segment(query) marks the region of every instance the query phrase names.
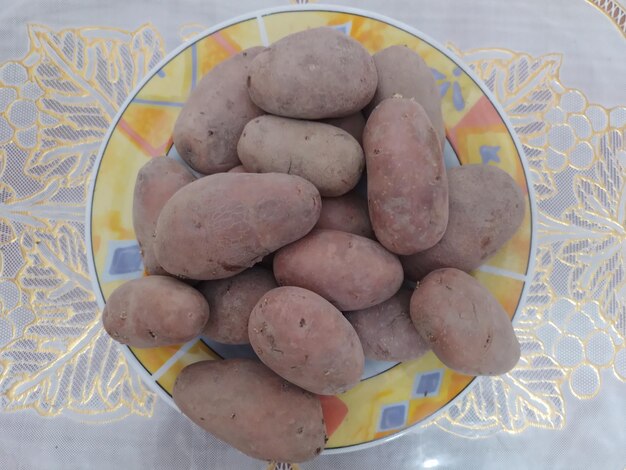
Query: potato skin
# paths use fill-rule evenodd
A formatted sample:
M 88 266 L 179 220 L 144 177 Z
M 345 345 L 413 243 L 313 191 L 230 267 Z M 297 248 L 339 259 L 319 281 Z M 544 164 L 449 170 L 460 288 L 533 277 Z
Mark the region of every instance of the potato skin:
M 377 79 L 376 69 L 373 59 L 361 44 L 348 36 L 330 27 L 319 27 L 295 33 L 279 40 L 257 56 L 250 67 L 248 82 L 248 90 L 253 101 L 261 108 L 271 114 L 302 119 L 320 119 L 346 116 L 360 111 L 373 97 L 376 89 Z
M 345 313 L 346 317 L 354 328 L 361 342 L 365 357 L 371 359 L 383 361 L 406 361 L 418 358 L 428 351 L 429 347 L 416 330 L 410 316 L 410 302 L 412 291 L 403 287 L 392 297 L 384 302 L 367 309 Z
M 239 157 L 247 171 L 257 173 L 285 173 L 301 176 L 314 184 L 322 196 L 332 197 L 344 194 L 353 188 L 358 182 L 365 164 L 363 152 L 357 141 L 348 133 L 336 127 L 324 123 L 298 120 L 275 116 L 265 115 L 250 121 L 245 127 L 237 147 Z
M 203 334 L 213 340 L 227 344 L 249 344 L 248 331 L 248 322 L 250 314 L 259 299 L 267 292 L 278 286 L 271 271 L 258 267 L 253 267 L 230 278 L 211 281 L 204 281 L 197 286 L 198 291 L 203 295 L 208 302 L 211 314 L 204 330 Z
M 442 239 L 433 247 L 423 252 L 401 258 L 407 277 L 416 281 L 435 270 L 446 267 L 452 267 L 468 272 L 479 267 L 512 237 L 523 221 L 525 212 L 525 203 L 522 191 L 513 179 L 504 171 L 494 166 L 480 165 L 465 165 L 448 170 L 449 196 L 449 222 Z
M 416 101 L 400 98 L 393 98 L 382 101 L 371 114 L 367 122 L 363 137 L 367 169 L 368 196 L 370 217 L 375 234 L 381 244 L 394 253 L 402 255 L 410 255 L 430 248 L 440 240 L 446 228 L 448 220 L 448 186 L 442 151 L 435 132 L 423 108 Z
M 315 228 L 324 229 L 331 229 L 351 233 L 368 238 L 375 238 L 369 217 L 367 202 L 364 198 L 360 197 L 353 191 L 342 196 L 334 198 L 322 198 L 322 206 L 319 220 Z
M 359 382 L 363 371 L 364 361 L 363 350 L 355 331 L 339 310 L 323 298 L 311 291 L 297 287 L 280 287 L 265 294 L 253 309 L 248 326 L 249 330 L 250 343 L 261 360 L 276 373 L 292 383 L 314 393 L 325 395 L 332 395 L 345 392 Z
M 376 106 L 384 100 L 398 95 L 404 98 L 415 100 L 423 107 L 435 130 L 442 148 L 445 143 L 446 134 L 441 105 L 440 93 L 431 70 L 419 54 L 404 45 L 394 45 L 376 53 L 373 57 L 376 66 L 378 77 L 378 82 L 376 92 L 372 100 L 365 109 L 366 117 L 370 114 Z
M 385 301 L 398 291 L 403 281 L 403 273 L 398 258 L 375 241 L 352 234 L 334 230 L 316 229 L 305 237 L 279 250 L 274 259 L 274 274 L 279 285 L 292 285 L 311 290 L 325 298 L 341 311 L 361 310 Z
M 216 437 L 253 458 L 289 462 L 300 462 L 311 459 L 320 454 L 325 445 L 326 433 L 320 399 L 314 395 L 288 383 L 259 362 L 249 359 L 228 359 L 198 362 L 185 367 L 177 378 L 173 390 L 173 398 L 180 410 L 196 424 Z
M 228 173 L 248 173 L 243 165 L 238 165 L 238 166 L 231 168 L 233 169 L 228 170 Z
M 520 347 L 507 313 L 487 289 L 467 273 L 453 268 L 445 268 L 434 272 L 425 277 L 414 292 L 411 301 L 411 317 L 416 328 L 438 357 L 445 365 L 458 372 L 470 375 L 497 375 L 506 373 L 516 365 L 520 357 Z
M 366 122 L 362 113 L 360 111 L 345 117 L 324 119 L 321 122 L 340 128 L 347 132 L 362 146 L 362 138 L 363 132 Z
M 167 157 L 156 157 L 151 159 L 139 170 L 135 183 L 133 205 L 133 226 L 141 251 L 145 270 L 150 274 L 168 275 L 168 273 L 160 266 L 155 257 L 153 245 L 157 219 L 164 205 L 178 189 L 192 182 L 196 178 L 183 165 Z
M 173 135 L 174 144 L 182 159 L 198 172 L 205 174 L 210 174 L 227 171 L 239 164 L 236 149 L 237 142 L 246 123 L 264 112 L 250 100 L 247 90 L 246 79 L 251 62 L 264 48 L 254 47 L 241 52 L 217 65 L 202 78 L 186 102 L 175 124 Z
M 131 280 L 118 287 L 110 296 L 105 306 L 102 319 L 105 330 L 118 342 L 139 348 L 157 347 L 186 342 L 198 336 L 205 326 L 209 317 L 209 306 L 201 294 L 183 282 L 167 276 L 156 275 Z
M 318 190 L 309 182 L 297 176 L 278 174 L 221 173 L 202 178 L 178 191 L 167 203 L 161 213 L 157 224 L 155 248 L 157 259 L 167 271 L 180 276 L 201 280 L 221 279 L 235 275 L 258 262 L 266 255 L 302 237 L 312 229 L 319 217 L 321 202 Z

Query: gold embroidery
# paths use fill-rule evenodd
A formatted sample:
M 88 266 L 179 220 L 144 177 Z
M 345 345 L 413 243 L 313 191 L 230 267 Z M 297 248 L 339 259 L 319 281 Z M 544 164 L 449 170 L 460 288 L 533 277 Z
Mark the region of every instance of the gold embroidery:
M 557 54 L 538 57 L 501 49 L 478 50 L 463 52 L 455 49 L 487 84 L 506 111 L 521 140 L 530 165 L 538 204 L 538 248 L 534 276 L 526 306 L 519 318 L 516 329 L 522 345 L 522 358 L 518 366 L 505 377 L 480 378 L 475 389 L 434 423 L 450 432 L 475 437 L 501 430 L 519 433 L 529 426 L 561 430 L 565 423 L 565 407 L 562 387 L 567 387 L 579 399 L 595 397 L 601 390 L 601 371 L 609 368 L 619 380 L 625 381 L 622 363 L 626 354 L 626 307 L 623 294 L 626 284 L 623 273 L 623 258 L 626 193 L 624 164 L 626 160 L 626 106 L 607 109 L 589 103 L 581 91 L 564 87 L 559 76 L 561 57 Z
M 626 10 L 618 2 L 618 0 L 586 0 L 586 2 L 596 7 L 601 12 L 606 15 L 618 30 L 620 30 L 623 35 L 626 36 Z
M 43 415 L 54 415 L 62 412 L 89 415 L 100 421 L 121 418 L 129 414 L 151 415 L 156 397 L 130 368 L 110 338 L 103 332 L 87 266 L 84 221 L 88 187 L 96 154 L 109 124 L 125 98 L 138 82 L 163 56 L 163 42 L 158 32 L 148 25 L 132 32 L 108 28 L 87 28 L 53 31 L 41 25 L 29 25 L 30 49 L 23 59 L 2 64 L 0 98 L 5 103 L 0 120 L 1 164 L 2 176 L 0 220 L 2 299 L 0 366 L 0 395 L 5 411 L 32 408 Z
M 300 466 L 296 464 L 286 463 L 270 462 L 266 470 L 300 470 Z

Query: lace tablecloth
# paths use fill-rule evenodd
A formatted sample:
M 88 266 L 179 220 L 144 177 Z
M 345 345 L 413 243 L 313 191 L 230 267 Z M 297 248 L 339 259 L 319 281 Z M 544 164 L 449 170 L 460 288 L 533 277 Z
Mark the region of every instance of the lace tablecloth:
M 515 325 L 524 351 L 519 366 L 505 377 L 477 379 L 473 390 L 446 412 L 392 442 L 363 451 L 321 457 L 300 466 L 254 461 L 211 437 L 168 406 L 145 385 L 103 331 L 86 261 L 85 206 L 95 158 L 109 125 L 124 100 L 141 78 L 173 48 L 207 27 L 252 10 L 287 3 L 279 0 L 220 2 L 188 0 L 177 2 L 55 0 L 16 0 L 0 10 L 0 398 L 0 469 L 173 469 L 321 469 L 506 468 L 621 469 L 626 467 L 626 163 L 626 5 L 622 0 L 432 1 L 340 1 L 341 5 L 372 10 L 408 23 L 447 45 L 483 79 L 507 113 L 524 147 L 539 210 L 535 270 L 526 305 Z

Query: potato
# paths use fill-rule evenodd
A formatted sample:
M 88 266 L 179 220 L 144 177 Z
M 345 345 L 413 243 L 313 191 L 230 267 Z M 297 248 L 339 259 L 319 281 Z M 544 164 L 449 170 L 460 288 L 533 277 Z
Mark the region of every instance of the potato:
M 435 246 L 421 253 L 401 258 L 407 277 L 417 281 L 427 274 L 439 268 L 452 267 L 469 272 L 479 267 L 512 237 L 523 221 L 525 212 L 525 203 L 523 194 L 516 182 L 504 171 L 494 166 L 478 165 L 466 165 L 448 170 L 449 196 L 449 222 L 443 237 Z
M 160 215 L 157 223 L 155 249 L 157 260 L 170 273 L 184 277 L 201 280 L 221 279 L 235 275 L 258 262 L 266 255 L 302 237 L 310 231 L 319 218 L 321 203 L 319 192 L 311 183 L 297 176 L 280 174 L 221 173 L 202 178 L 188 185 L 179 191 L 167 202 Z
M 154 275 L 128 281 L 113 291 L 109 297 L 103 312 L 102 320 L 105 329 L 113 339 L 123 344 L 139 348 L 151 348 L 187 342 L 200 334 L 205 326 L 209 317 L 209 307 L 203 296 L 193 288 L 180 281 L 170 277 Z
M 366 358 L 382 361 L 406 361 L 420 357 L 428 351 L 429 347 L 416 330 L 410 316 L 410 302 L 412 291 L 403 287 L 392 297 L 387 301 L 366 309 L 347 313 L 346 317 L 354 328 L 360 340 Z
M 363 151 L 357 141 L 345 131 L 327 124 L 267 115 L 251 120 L 245 127 L 237 148 L 239 157 L 247 171 L 258 173 L 286 173 L 301 176 L 314 184 L 322 196 L 339 196 L 351 190 L 358 182 L 364 167 Z
M 227 171 L 239 164 L 236 150 L 237 142 L 246 123 L 264 112 L 252 102 L 247 91 L 246 81 L 249 67 L 252 61 L 264 48 L 254 47 L 241 52 L 214 67 L 205 75 L 192 92 L 180 113 L 174 127 L 173 139 L 176 149 L 183 160 L 200 173 L 209 174 Z
M 168 275 L 168 273 L 160 266 L 155 257 L 153 245 L 156 226 L 158 217 L 167 200 L 179 189 L 195 180 L 194 176 L 181 164 L 169 158 L 163 157 L 157 157 L 149 160 L 138 172 L 134 190 L 133 209 L 133 226 L 141 251 L 145 270 L 150 274 Z
M 321 27 L 298 32 L 282 38 L 257 56 L 251 64 L 248 79 L 248 90 L 253 102 L 269 113 L 287 117 L 306 119 L 319 119 L 348 116 L 359 111 L 370 102 L 375 93 L 377 82 L 376 68 L 373 59 L 361 44 L 348 36 L 330 27 Z
M 204 296 L 208 303 L 211 313 L 209 320 L 204 330 L 204 335 L 213 340 L 228 344 L 245 344 L 249 343 L 248 334 L 248 320 L 253 309 L 257 302 L 267 291 L 278 287 L 271 271 L 258 267 L 253 267 L 233 277 L 226 279 L 202 282 L 197 287 L 198 291 Z
M 408 99 L 414 99 L 423 107 L 431 122 L 437 134 L 440 143 L 443 149 L 446 136 L 439 90 L 431 70 L 419 54 L 405 46 L 395 45 L 378 52 L 373 57 L 377 69 L 378 81 L 376 92 L 373 99 L 366 108 L 366 115 L 369 116 L 373 109 L 384 100 L 398 95 Z
M 337 118 L 331 118 L 323 120 L 322 122 L 338 127 L 349 133 L 360 144 L 362 144 L 362 136 L 366 121 L 362 113 L 360 111 L 348 116 Z
M 222 360 L 197 362 L 184 368 L 176 380 L 173 391 L 173 399 L 181 411 L 200 427 L 249 456 L 257 459 L 290 462 L 301 462 L 313 458 L 322 452 L 326 439 L 326 433 L 320 398 L 287 382 L 258 362 L 250 359 L 228 359 Z
M 344 392 L 358 383 L 363 372 L 364 362 L 363 350 L 355 331 L 339 310 L 323 298 L 313 292 L 297 287 L 280 287 L 265 294 L 255 306 L 250 317 L 248 328 L 251 345 L 261 360 L 272 370 L 290 382 L 314 393 L 325 395 L 332 395 Z
M 442 151 L 435 132 L 423 108 L 412 99 L 392 98 L 382 101 L 371 114 L 364 131 L 364 149 L 366 157 L 368 193 L 370 219 L 377 238 L 383 246 L 394 253 L 402 255 L 410 255 L 430 248 L 441 239 L 446 228 L 448 219 L 448 186 Z
M 276 253 L 274 260 L 274 274 L 279 285 L 287 285 L 298 286 L 315 292 L 329 301 L 340 310 L 345 311 L 364 309 L 387 300 L 397 292 L 403 281 L 403 273 L 399 260 L 375 241 L 356 235 L 335 230 L 317 229 L 305 237 L 283 248 Z
M 417 330 L 442 362 L 448 367 L 460 373 L 471 375 L 497 375 L 506 373 L 516 365 L 520 357 L 520 347 L 507 313 L 487 289 L 467 273 L 453 268 L 445 268 L 433 272 L 424 278 L 412 295 L 410 307 L 412 320 Z
M 228 173 L 248 173 L 243 165 L 239 165 L 235 167 L 229 170 L 228 169 Z
M 374 234 L 370 223 L 367 202 L 366 200 L 353 192 L 350 192 L 340 197 L 332 198 L 322 198 L 322 206 L 319 220 L 315 228 L 326 229 L 331 229 L 356 234 L 368 238 L 373 238 Z

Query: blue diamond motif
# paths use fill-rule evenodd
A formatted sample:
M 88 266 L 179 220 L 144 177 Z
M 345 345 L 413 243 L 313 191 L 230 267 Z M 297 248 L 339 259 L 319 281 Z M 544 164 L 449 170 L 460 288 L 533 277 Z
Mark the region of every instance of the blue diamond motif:
M 408 407 L 406 403 L 400 403 L 398 404 L 388 405 L 382 409 L 379 425 L 378 427 L 379 431 L 383 431 L 400 428 L 406 423 Z
M 105 265 L 103 272 L 99 274 L 101 282 L 109 282 L 121 280 L 129 280 L 143 276 L 143 262 L 139 246 L 136 240 L 111 240 L 108 244 Z
M 349 22 L 342 24 L 330 26 L 333 28 L 347 35 L 350 35 L 352 24 L 351 20 Z
M 138 245 L 134 246 L 131 246 L 116 248 L 113 255 L 109 272 L 113 275 L 126 274 L 142 270 L 142 262 L 141 255 Z
M 498 154 L 500 150 L 500 146 L 494 146 L 482 145 L 479 150 L 481 157 L 482 163 L 485 165 L 492 161 L 498 164 L 501 160 Z
M 442 370 L 433 371 L 420 374 L 418 374 L 415 379 L 413 397 L 417 398 L 421 398 L 438 395 L 440 390 L 443 374 Z

